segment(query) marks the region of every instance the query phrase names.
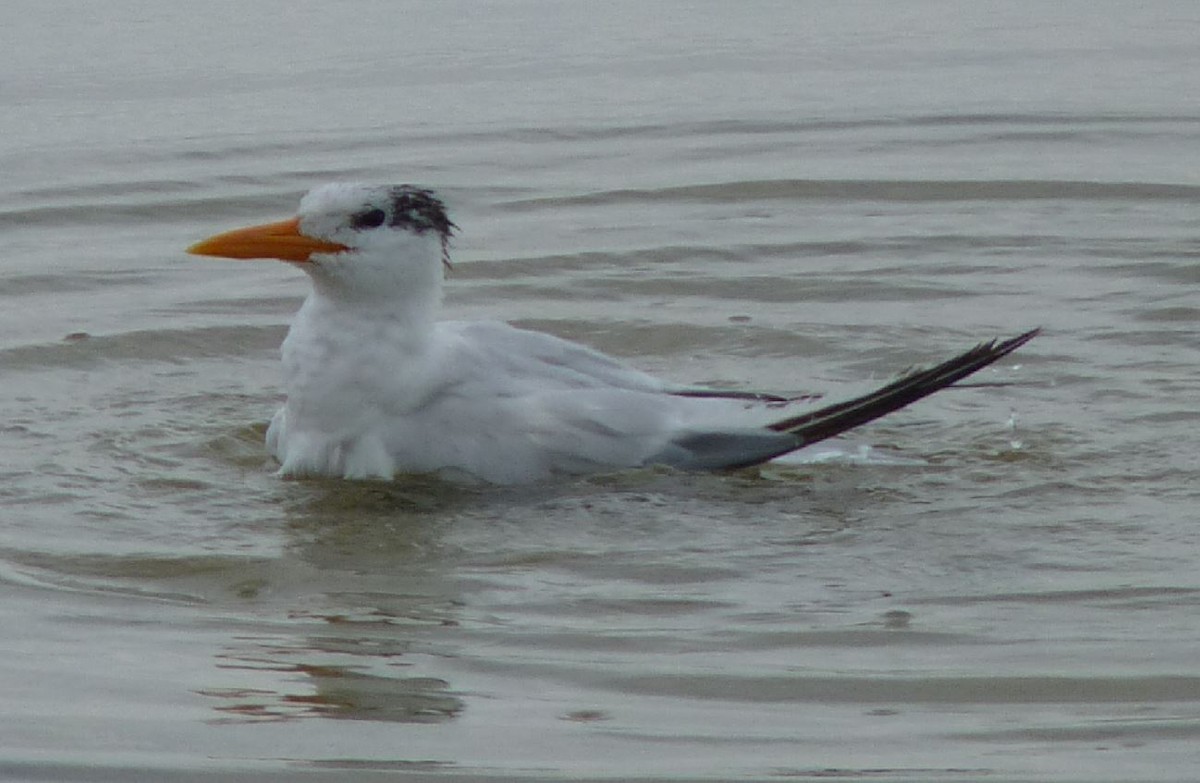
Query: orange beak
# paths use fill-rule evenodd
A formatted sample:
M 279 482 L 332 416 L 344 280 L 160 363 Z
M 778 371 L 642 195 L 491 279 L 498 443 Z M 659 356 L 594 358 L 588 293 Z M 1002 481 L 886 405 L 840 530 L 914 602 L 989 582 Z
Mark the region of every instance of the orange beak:
M 191 254 L 236 259 L 275 259 L 293 262 L 307 262 L 315 253 L 332 254 L 348 250 L 347 246 L 304 236 L 299 231 L 299 217 L 284 221 L 242 228 L 216 235 L 190 246 L 186 251 Z

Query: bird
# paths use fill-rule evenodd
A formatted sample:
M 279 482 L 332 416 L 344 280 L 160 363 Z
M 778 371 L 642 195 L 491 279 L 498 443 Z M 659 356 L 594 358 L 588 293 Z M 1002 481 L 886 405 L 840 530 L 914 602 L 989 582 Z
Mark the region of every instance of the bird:
M 882 417 L 953 384 L 1017 350 L 1041 332 L 1035 328 L 1008 339 L 987 341 L 927 369 L 912 371 L 868 393 L 831 404 L 787 395 L 676 386 L 584 345 L 503 322 L 441 319 L 443 283 L 456 226 L 439 194 L 422 186 L 332 183 L 316 187 L 301 198 L 297 214 L 288 220 L 218 233 L 187 248 L 191 254 L 232 259 L 277 259 L 306 272 L 312 285 L 280 348 L 286 401 L 270 421 L 265 441 L 281 476 L 392 480 L 404 474 L 432 474 L 449 479 L 492 484 L 514 484 L 656 466 L 688 471 L 730 471 L 757 466 Z

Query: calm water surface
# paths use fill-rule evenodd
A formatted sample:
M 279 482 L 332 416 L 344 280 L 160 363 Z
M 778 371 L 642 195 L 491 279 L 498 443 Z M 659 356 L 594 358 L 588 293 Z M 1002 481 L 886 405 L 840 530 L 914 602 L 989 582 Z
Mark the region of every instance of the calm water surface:
M 487 779 L 1193 780 L 1200 765 L 1200 599 L 1196 428 L 1200 323 L 1200 12 L 1194 4 L 1015 3 L 998 10 L 959 4 L 619 3 L 596 9 L 557 3 L 213 3 L 202 6 L 15 2 L 0 33 L 0 515 L 0 779 L 44 781 Z M 586 342 L 681 382 L 830 393 L 1038 324 L 1047 333 L 987 376 L 998 388 L 950 391 L 838 442 L 822 458 L 725 477 L 642 471 L 525 488 L 461 488 L 421 479 L 364 484 L 276 479 L 260 441 L 279 398 L 277 346 L 308 283 L 284 264 L 224 263 L 185 256 L 182 248 L 213 231 L 287 216 L 309 186 L 342 179 L 419 182 L 445 193 L 460 225 L 446 308 L 456 318 L 504 318 Z

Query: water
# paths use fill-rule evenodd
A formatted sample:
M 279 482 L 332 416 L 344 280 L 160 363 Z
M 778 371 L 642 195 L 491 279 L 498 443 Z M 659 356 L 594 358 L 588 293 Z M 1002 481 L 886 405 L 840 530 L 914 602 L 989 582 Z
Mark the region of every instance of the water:
M 0 35 L 0 233 L 0 595 L 0 776 L 17 781 L 503 779 L 1193 780 L 1200 757 L 1196 411 L 1200 176 L 1200 12 L 1191 4 L 1017 3 L 1001 8 L 955 4 L 620 3 L 594 9 L 563 4 L 231 3 L 172 7 L 127 1 L 14 5 Z M 416 479 L 389 484 L 278 480 L 261 447 L 265 423 L 279 401 L 276 349 L 307 282 L 284 265 L 197 260 L 181 249 L 216 230 L 288 216 L 307 187 L 339 179 L 418 182 L 444 192 L 461 227 L 446 307 L 455 318 L 504 318 L 586 342 L 681 382 L 808 392 L 887 376 L 991 337 L 1044 325 L 1046 334 L 984 377 L 1010 386 L 948 392 L 836 443 L 835 458 L 723 477 L 645 471 L 525 488 L 459 488 Z

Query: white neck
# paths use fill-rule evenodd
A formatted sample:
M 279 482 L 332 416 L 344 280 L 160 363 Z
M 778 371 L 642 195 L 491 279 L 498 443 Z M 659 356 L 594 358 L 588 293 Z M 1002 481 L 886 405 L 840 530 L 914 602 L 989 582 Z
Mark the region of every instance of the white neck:
M 431 337 L 441 309 L 441 290 L 410 291 L 401 296 L 392 295 L 375 297 L 348 295 L 344 289 L 320 284 L 314 276 L 314 286 L 295 318 L 290 333 L 301 333 L 305 342 L 327 343 L 343 354 L 366 356 L 375 349 L 384 354 L 422 353 Z

